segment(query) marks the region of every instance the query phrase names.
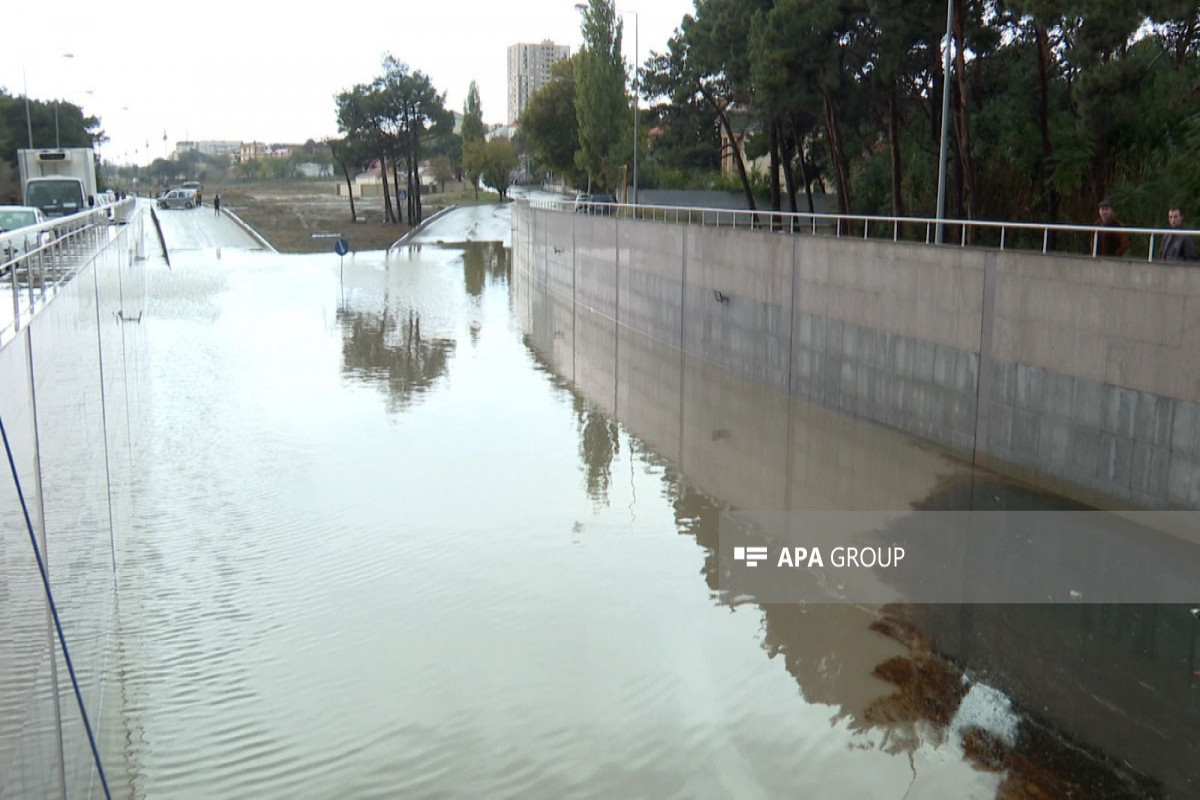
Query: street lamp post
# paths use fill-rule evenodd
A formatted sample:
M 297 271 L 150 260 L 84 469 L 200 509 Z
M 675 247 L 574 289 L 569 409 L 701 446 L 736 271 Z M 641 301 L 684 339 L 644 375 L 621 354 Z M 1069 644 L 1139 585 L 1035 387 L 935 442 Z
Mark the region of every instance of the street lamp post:
M 22 73 L 27 126 L 28 145 L 29 149 L 33 149 L 33 144 L 31 120 L 30 108 L 26 69 L 24 64 L 22 64 Z M 60 146 L 58 112 L 59 102 L 56 98 L 55 103 L 55 114 L 56 148 Z M 74 54 L 70 53 L 63 53 L 63 58 L 70 59 L 74 59 Z
M 27 78 L 24 65 L 22 65 L 23 88 L 25 97 L 25 106 L 27 121 L 28 145 L 29 149 L 33 150 L 33 144 L 31 122 L 29 98 L 27 84 Z
M 943 236 L 943 221 L 945 217 L 946 174 L 949 128 L 949 91 L 953 12 L 953 0 L 947 0 L 947 21 L 943 67 L 942 122 L 939 161 L 939 169 L 936 216 L 937 220 L 935 242 L 941 245 Z
M 60 99 L 56 98 L 55 101 L 55 120 L 56 148 L 61 148 L 59 125 L 59 111 Z M 64 53 L 62 58 L 69 59 L 74 59 L 74 53 Z
M 634 117 L 633 164 L 633 201 L 636 206 L 638 202 L 638 154 L 640 143 L 638 135 L 639 125 L 639 109 L 640 99 L 638 75 L 639 63 L 638 30 L 639 26 L 637 11 L 628 11 L 622 12 L 618 9 L 618 13 L 632 14 L 635 19 L 635 59 L 633 67 Z

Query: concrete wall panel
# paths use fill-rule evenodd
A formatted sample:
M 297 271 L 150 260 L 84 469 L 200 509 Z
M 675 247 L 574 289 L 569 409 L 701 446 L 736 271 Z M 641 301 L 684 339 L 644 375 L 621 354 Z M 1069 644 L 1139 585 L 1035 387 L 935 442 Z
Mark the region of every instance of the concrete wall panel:
M 544 275 L 560 297 L 573 287 L 575 303 L 628 329 L 683 350 L 687 356 L 843 414 L 862 417 L 929 440 L 960 456 L 1098 504 L 1185 508 L 1200 506 L 1200 270 L 1131 261 L 923 246 L 904 243 L 588 217 L 518 208 L 514 219 L 530 263 L 517 266 L 532 276 Z M 610 394 L 620 367 L 583 378 L 583 383 Z M 630 381 L 653 380 L 653 374 L 631 368 Z M 822 496 L 837 495 L 837 487 L 824 487 Z

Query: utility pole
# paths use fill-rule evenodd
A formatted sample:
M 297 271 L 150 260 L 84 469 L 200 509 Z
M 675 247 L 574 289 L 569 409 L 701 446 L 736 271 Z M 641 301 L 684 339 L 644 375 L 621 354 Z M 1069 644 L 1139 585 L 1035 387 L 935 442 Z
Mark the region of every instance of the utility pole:
M 942 123 L 939 162 L 939 170 L 936 219 L 937 217 L 935 244 L 941 244 L 943 237 L 943 222 L 945 215 L 946 175 L 949 127 L 949 96 L 953 9 L 954 0 L 947 0 L 947 21 L 943 65 Z
M 31 122 L 29 98 L 27 86 L 27 79 L 24 64 L 22 70 L 23 84 L 25 105 L 27 121 L 28 145 L 29 149 L 33 149 L 33 144 Z

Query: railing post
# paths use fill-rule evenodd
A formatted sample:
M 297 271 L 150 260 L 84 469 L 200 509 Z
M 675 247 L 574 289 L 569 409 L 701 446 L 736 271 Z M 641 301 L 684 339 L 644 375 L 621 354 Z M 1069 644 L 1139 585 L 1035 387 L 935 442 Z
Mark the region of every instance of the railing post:
M 1154 258 L 1154 253 L 1155 235 L 1151 234 L 1150 236 L 1148 258 L 1148 262 L 1153 262 Z
M 1004 226 L 1001 226 L 1001 230 L 1000 249 L 1002 252 L 1005 248 L 1006 230 Z
M 19 261 L 14 261 L 10 267 L 10 279 L 12 290 L 14 313 L 13 329 L 14 334 L 19 330 L 20 326 L 19 299 L 19 289 L 16 278 L 16 272 Z
M 899 221 L 894 219 L 894 232 L 893 241 L 898 243 L 898 235 Z
M 926 226 L 926 231 L 925 244 L 928 245 L 930 244 L 930 234 L 931 228 L 929 223 L 927 221 Z
M 1048 254 L 1048 248 L 1049 228 L 1044 228 L 1043 245 L 1043 249 L 1042 254 Z

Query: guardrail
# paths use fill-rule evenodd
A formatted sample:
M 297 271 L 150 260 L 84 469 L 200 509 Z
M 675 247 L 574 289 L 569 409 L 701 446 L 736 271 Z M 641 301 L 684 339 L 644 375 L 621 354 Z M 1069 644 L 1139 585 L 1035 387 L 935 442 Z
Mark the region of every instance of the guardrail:
M 533 208 L 659 222 L 696 224 L 707 227 L 731 227 L 794 234 L 823 235 L 842 238 L 935 244 L 940 237 L 944 245 L 965 247 L 972 246 L 1012 250 L 1069 253 L 1099 257 L 1100 235 L 1124 234 L 1130 237 L 1130 252 L 1155 262 L 1157 246 L 1165 235 L 1188 235 L 1200 238 L 1200 232 L 1188 230 L 976 220 L 789 212 L 682 206 L 642 205 L 585 201 L 518 199 Z M 1177 265 L 1198 262 L 1171 262 Z
M 108 241 L 110 226 L 140 222 L 135 198 L 129 198 L 115 203 L 102 205 L 86 211 L 37 225 L 0 234 L 0 294 L 6 290 L 11 294 L 11 319 L 6 318 L 9 304 L 0 302 L 0 345 L 8 341 L 27 325 L 39 308 L 51 299 L 100 249 Z

